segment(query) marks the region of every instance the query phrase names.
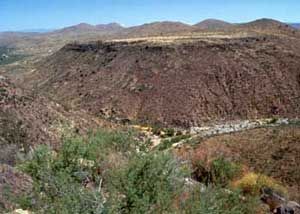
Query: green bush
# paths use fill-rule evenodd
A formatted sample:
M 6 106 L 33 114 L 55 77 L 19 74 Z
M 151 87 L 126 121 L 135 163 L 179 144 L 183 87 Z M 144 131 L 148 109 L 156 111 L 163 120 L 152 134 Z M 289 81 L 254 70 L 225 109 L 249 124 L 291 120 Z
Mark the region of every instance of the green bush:
M 228 183 L 230 181 L 238 175 L 239 175 L 241 171 L 241 167 L 240 166 L 236 164 L 226 160 L 224 158 L 220 158 L 215 160 L 212 162 L 212 171 L 211 169 L 212 175 L 212 182 L 222 186 L 226 186 Z
M 159 136 L 162 130 L 163 130 L 161 126 L 157 125 L 153 125 L 152 128 L 152 133 L 155 135 Z
M 193 214 L 251 214 L 256 213 L 259 206 L 259 201 L 257 198 L 253 198 L 243 199 L 241 196 L 240 192 L 236 191 L 230 192 L 229 191 L 219 187 L 215 187 L 209 186 L 206 190 L 200 191 L 199 188 L 190 193 L 189 197 L 182 205 L 180 213 Z
M 145 148 L 135 140 L 133 133 L 129 132 L 114 131 L 114 132 L 102 130 L 96 133 L 92 133 L 86 138 L 77 137 L 66 139 L 57 153 L 46 146 L 41 146 L 36 149 L 30 160 L 25 161 L 19 168 L 30 175 L 34 180 L 34 190 L 30 196 L 19 199 L 19 204 L 26 208 L 42 213 L 100 213 L 104 212 L 104 201 L 102 197 L 102 192 L 98 191 L 99 186 L 105 178 L 103 172 L 107 170 L 103 168 L 104 163 L 110 154 L 115 153 L 128 159 L 136 155 L 137 151 L 141 151 Z M 83 184 L 87 181 L 92 182 L 96 188 L 93 189 L 85 188 Z
M 167 137 L 173 137 L 175 133 L 175 130 L 172 128 L 166 128 L 165 131 Z
M 138 213 L 187 213 L 224 214 L 256 213 L 249 211 L 254 200 L 242 201 L 239 192 L 228 193 L 224 188 L 230 179 L 234 177 L 239 170 L 238 166 L 223 159 L 217 159 L 207 168 L 199 164 L 207 173 L 201 174 L 203 179 L 208 181 L 209 186 L 204 192 L 197 186 L 187 187 L 184 182 L 186 177 L 191 177 L 190 172 L 169 153 L 165 151 L 148 151 L 147 145 L 140 143 L 132 132 L 112 131 L 101 130 L 96 133 L 91 133 L 86 137 L 77 137 L 65 139 L 59 150 L 55 153 L 49 146 L 41 146 L 36 149 L 29 159 L 17 167 L 32 176 L 34 183 L 33 193 L 17 199 L 18 204 L 24 209 L 28 209 L 37 213 L 82 214 L 119 213 Z M 85 182 L 89 182 L 92 186 L 88 187 Z M 188 192 L 188 198 L 183 194 Z M 174 138 L 169 141 L 174 143 Z
M 100 212 L 104 205 L 100 193 L 95 190 L 87 190 L 82 184 L 84 179 L 93 177 L 96 183 L 97 179 L 93 175 L 92 169 L 80 165 L 78 159 L 86 156 L 88 151 L 84 144 L 77 141 L 72 143 L 65 143 L 56 157 L 48 147 L 44 146 L 37 148 L 31 160 L 19 167 L 22 169 L 34 178 L 34 190 L 31 195 L 19 199 L 19 204 L 25 209 L 29 209 L 43 213 L 95 213 L 94 211 Z
M 110 200 L 111 213 L 172 213 L 173 209 L 172 204 L 177 196 L 178 196 L 183 184 L 183 172 L 178 168 L 177 163 L 171 155 L 162 153 L 158 154 L 154 153 L 152 154 L 140 155 L 131 160 L 126 167 L 118 171 L 114 172 L 111 178 L 112 179 L 110 187 L 112 197 Z
M 158 145 L 156 149 L 160 151 L 165 150 L 169 148 L 174 144 L 180 142 L 182 140 L 183 140 L 187 139 L 191 137 L 190 135 L 178 135 L 180 136 L 176 136 L 169 139 L 166 139 L 162 140 L 162 142 Z
M 220 158 L 213 161 L 208 165 L 201 162 L 199 162 L 193 166 L 193 174 L 194 178 L 200 182 L 204 183 L 207 185 L 219 185 L 225 187 L 228 185 L 229 181 L 230 181 L 239 174 L 241 170 L 240 166 L 236 164 L 226 160 L 224 158 Z

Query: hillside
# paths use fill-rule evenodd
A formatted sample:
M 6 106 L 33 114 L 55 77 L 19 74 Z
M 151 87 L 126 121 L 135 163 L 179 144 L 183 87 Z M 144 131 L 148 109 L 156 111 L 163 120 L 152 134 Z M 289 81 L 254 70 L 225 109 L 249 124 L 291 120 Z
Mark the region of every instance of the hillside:
M 220 30 L 234 26 L 233 25 L 233 24 L 226 22 L 225 22 L 221 20 L 211 19 L 207 19 L 194 25 L 196 27 L 203 30 Z
M 278 127 L 260 128 L 228 134 L 210 137 L 208 138 L 199 138 L 193 141 L 197 142 L 192 145 L 187 143 L 175 148 L 176 153 L 185 159 L 193 161 L 201 160 L 206 163 L 219 157 L 221 157 L 243 165 L 246 173 L 250 170 L 269 176 L 279 181 L 288 188 L 290 200 L 291 199 L 300 201 L 300 185 L 299 168 L 300 158 L 297 154 L 300 149 L 300 145 L 298 144 L 300 137 L 300 127 L 298 122 L 298 125 L 289 125 Z
M 108 126 L 109 124 L 104 122 L 99 119 L 94 119 L 83 111 L 77 111 L 67 110 L 61 105 L 50 100 L 45 97 L 31 94 L 18 88 L 8 79 L 0 75 L 0 164 L 7 164 L 14 165 L 16 157 L 20 153 L 24 153 L 28 152 L 37 146 L 43 144 L 50 145 L 54 147 L 58 146 L 64 134 L 70 134 L 73 132 L 82 133 L 99 126 Z
M 120 35 L 122 37 L 128 38 L 137 37 L 158 36 L 160 36 L 173 33 L 174 34 L 182 32 L 191 32 L 193 29 L 193 27 L 189 25 L 179 22 L 172 22 L 166 21 L 164 22 L 155 22 L 142 25 L 138 26 L 130 27 L 124 30 Z
M 280 22 L 276 20 L 263 18 L 265 19 L 260 19 L 247 23 L 238 25 L 238 28 L 239 26 L 241 30 L 253 30 L 257 32 L 264 32 L 270 34 L 281 34 L 293 36 L 295 35 L 299 35 L 299 31 L 285 23 Z
M 55 31 L 49 34 L 72 34 L 70 33 L 77 34 L 75 33 L 79 34 L 98 33 L 99 35 L 104 34 L 109 34 L 116 33 L 122 30 L 123 28 L 122 26 L 116 23 L 102 24 L 96 25 L 92 25 L 85 23 L 80 23 L 80 24 L 68 27 Z
M 95 115 L 149 123 L 159 123 L 178 126 L 189 126 L 198 125 L 202 122 L 276 116 L 291 117 L 297 117 L 300 113 L 299 103 L 300 91 L 299 55 L 300 41 L 295 39 L 273 37 L 263 37 L 228 39 L 216 39 L 167 43 L 160 41 L 154 42 L 136 42 L 128 43 L 124 42 L 79 44 L 69 44 L 40 64 L 37 71 L 30 79 L 39 79 L 38 90 L 48 94 L 57 101 L 76 109 L 84 109 Z

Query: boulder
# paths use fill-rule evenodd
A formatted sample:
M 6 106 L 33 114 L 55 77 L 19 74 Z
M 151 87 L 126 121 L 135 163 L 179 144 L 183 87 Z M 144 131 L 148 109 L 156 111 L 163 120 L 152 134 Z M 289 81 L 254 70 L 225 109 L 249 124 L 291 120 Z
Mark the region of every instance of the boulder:
M 260 191 L 262 191 L 261 200 L 269 206 L 270 210 L 271 213 L 278 214 L 300 214 L 300 206 L 297 202 L 291 201 L 286 200 L 286 199 L 275 192 L 272 189 L 268 188 L 264 188 Z

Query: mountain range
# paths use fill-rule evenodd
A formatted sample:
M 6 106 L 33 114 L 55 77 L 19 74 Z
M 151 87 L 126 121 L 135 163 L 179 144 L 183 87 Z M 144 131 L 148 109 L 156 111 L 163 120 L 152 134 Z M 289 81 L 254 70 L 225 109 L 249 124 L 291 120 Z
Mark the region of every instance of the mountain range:
M 295 28 L 300 29 L 300 23 L 289 23 L 289 25 Z
M 155 26 L 158 28 L 166 26 L 170 26 L 174 28 L 174 29 L 179 28 L 186 28 L 193 27 L 206 30 L 208 29 L 212 30 L 219 29 L 226 27 L 230 27 L 234 25 L 238 25 L 241 23 L 231 23 L 216 19 L 206 19 L 202 21 L 193 25 L 190 25 L 185 23 L 169 21 L 155 22 L 145 24 L 136 26 L 129 27 L 125 27 L 118 23 L 113 23 L 93 25 L 86 23 L 82 23 L 75 25 L 70 26 L 59 29 L 50 29 L 44 28 L 30 29 L 26 29 L 18 31 L 4 31 L 4 32 L 27 33 L 50 33 L 57 32 L 88 31 L 117 31 L 126 29 L 130 30 L 135 30 L 141 28 L 146 28 L 151 26 Z M 291 26 L 298 29 L 300 28 L 300 23 L 296 22 L 292 22 L 290 23 L 285 23 Z M 265 19 L 260 19 L 263 20 Z

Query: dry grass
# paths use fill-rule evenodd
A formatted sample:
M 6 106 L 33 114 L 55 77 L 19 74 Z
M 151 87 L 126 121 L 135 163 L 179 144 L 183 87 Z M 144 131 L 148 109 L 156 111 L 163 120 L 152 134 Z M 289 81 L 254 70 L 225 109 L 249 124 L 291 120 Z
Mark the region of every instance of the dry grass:
M 205 32 L 203 33 L 192 33 L 188 35 L 179 35 L 159 36 L 154 36 L 140 37 L 132 38 L 118 39 L 108 40 L 106 41 L 113 42 L 126 42 L 130 43 L 141 42 L 146 42 L 162 44 L 176 43 L 183 42 L 191 42 L 197 40 L 209 42 L 213 39 L 215 40 L 218 39 L 224 39 L 241 38 L 248 37 L 250 34 L 246 32 L 242 32 L 230 34 L 211 32 Z

